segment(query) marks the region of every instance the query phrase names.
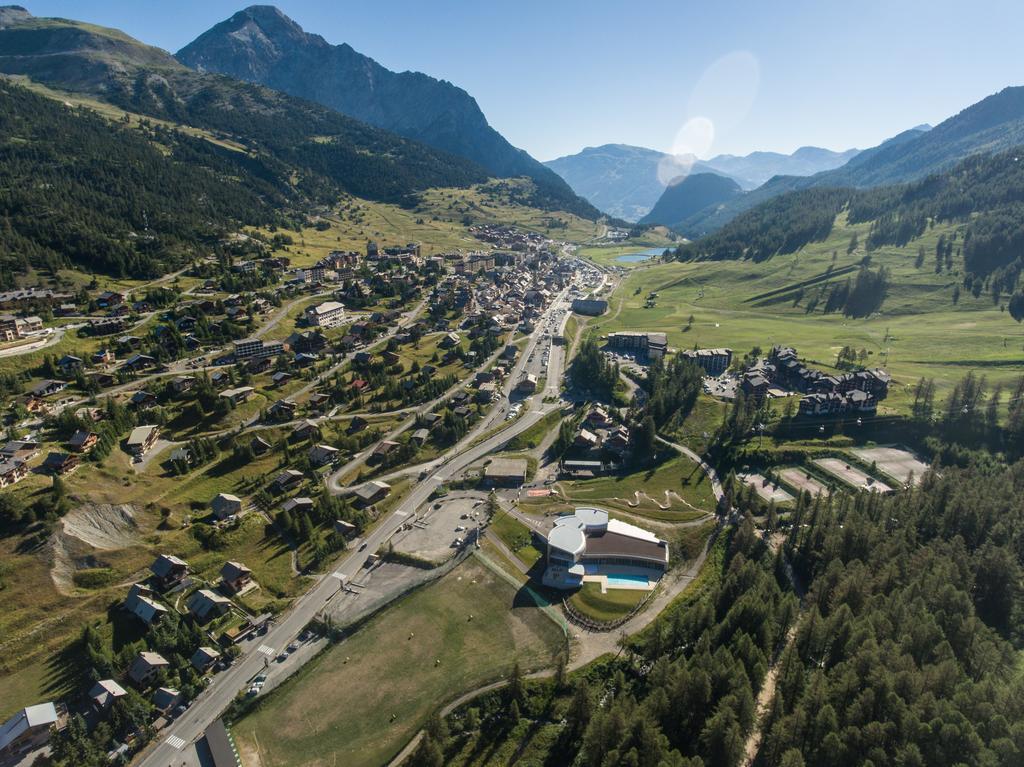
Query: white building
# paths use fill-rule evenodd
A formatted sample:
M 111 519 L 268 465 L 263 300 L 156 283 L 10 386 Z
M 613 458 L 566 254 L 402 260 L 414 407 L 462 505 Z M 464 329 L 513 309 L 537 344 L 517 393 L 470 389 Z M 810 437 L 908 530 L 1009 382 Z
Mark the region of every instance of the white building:
M 547 537 L 547 565 L 543 578 L 544 585 L 562 589 L 575 589 L 585 582 L 598 582 L 604 590 L 617 588 L 651 590 L 667 569 L 669 561 L 669 544 L 650 532 L 636 526 L 610 518 L 606 510 L 595 508 L 576 508 L 573 514 L 559 517 Z
M 331 328 L 336 327 L 343 323 L 345 319 L 345 308 L 343 304 L 335 301 L 327 301 L 316 306 L 309 307 L 306 311 L 306 316 L 310 325 L 326 328 Z

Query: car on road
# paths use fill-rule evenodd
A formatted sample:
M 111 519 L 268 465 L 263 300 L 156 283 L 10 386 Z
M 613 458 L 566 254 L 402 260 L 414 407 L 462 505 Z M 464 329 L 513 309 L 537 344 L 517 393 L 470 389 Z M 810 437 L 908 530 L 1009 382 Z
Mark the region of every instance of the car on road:
M 289 656 L 289 652 L 283 651 L 277 655 L 276 660 L 279 663 L 284 662 Z
M 299 647 L 298 643 L 293 641 L 293 642 L 288 645 L 287 647 L 287 651 L 290 652 L 295 652 L 298 648 Z
M 367 544 L 368 543 L 364 542 L 359 546 L 358 551 L 363 551 L 367 548 Z

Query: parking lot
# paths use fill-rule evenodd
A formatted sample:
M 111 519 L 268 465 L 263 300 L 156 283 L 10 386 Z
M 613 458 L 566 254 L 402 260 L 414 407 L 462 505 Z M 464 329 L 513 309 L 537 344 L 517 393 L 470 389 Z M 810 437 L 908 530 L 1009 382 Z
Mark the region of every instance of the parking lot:
M 392 538 L 394 550 L 437 563 L 445 562 L 453 556 L 458 548 L 452 544 L 456 539 L 471 540 L 477 523 L 472 516 L 475 512 L 479 521 L 484 519 L 483 508 L 485 501 L 481 494 L 471 494 L 461 493 L 431 502 L 424 514 L 407 530 L 403 530 Z

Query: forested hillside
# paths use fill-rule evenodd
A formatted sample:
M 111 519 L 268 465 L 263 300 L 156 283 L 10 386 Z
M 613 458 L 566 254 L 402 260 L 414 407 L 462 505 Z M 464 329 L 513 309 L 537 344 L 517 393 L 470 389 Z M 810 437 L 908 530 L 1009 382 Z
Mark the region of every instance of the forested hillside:
M 537 202 L 547 209 L 565 210 L 594 220 L 601 213 L 575 194 L 562 179 L 524 151 L 513 146 L 490 125 L 472 96 L 453 84 L 419 72 L 393 72 L 346 44 L 331 45 L 319 35 L 308 33 L 274 6 L 263 5 L 246 8 L 205 32 L 177 53 L 177 58 L 188 66 L 259 84 L 318 103 L 365 122 L 468 159 L 500 177 L 530 176 L 538 188 Z
M 489 174 L 475 163 L 360 122 L 318 105 L 258 86 L 215 75 L 206 75 L 190 70 L 165 53 L 145 45 L 120 32 L 68 20 L 31 18 L 0 28 L 0 72 L 25 76 L 55 88 L 88 94 L 132 112 L 206 130 L 239 143 L 251 154 L 270 157 L 264 163 L 266 174 L 273 175 L 276 183 L 294 182 L 300 192 L 312 198 L 327 198 L 341 189 L 361 197 L 397 202 L 408 201 L 417 191 L 436 186 L 463 186 L 485 180 Z
M 627 653 L 576 676 L 526 685 L 514 678 L 506 689 L 469 704 L 445 723 L 434 724 L 412 765 L 492 764 L 480 755 L 517 753 L 525 764 L 608 766 L 734 767 L 755 754 L 754 765 L 796 767 L 1016 765 L 1024 758 L 1024 679 L 1018 671 L 1024 614 L 1019 585 L 1024 552 L 1024 517 L 1018 499 L 1024 487 L 1024 464 L 1009 468 L 944 469 L 942 477 L 929 476 L 919 489 L 887 498 L 876 494 L 799 501 L 787 531 L 772 536 L 770 547 L 748 520 L 729 538 L 714 545 L 706 573 L 641 637 L 627 643 Z M 767 691 L 763 718 L 757 720 L 755 703 L 771 669 L 773 688 Z M 802 605 L 795 593 L 807 589 Z
M 907 245 L 936 223 L 962 224 L 963 287 L 977 295 L 985 289 L 997 300 L 1011 294 L 1009 310 L 1016 319 L 1024 318 L 1024 294 L 1019 293 L 1019 280 L 1024 261 L 1024 171 L 1021 148 L 995 155 L 974 155 L 952 169 L 906 185 L 865 190 L 814 188 L 793 192 L 771 200 L 742 215 L 715 234 L 678 248 L 679 258 L 720 259 L 747 258 L 760 261 L 778 254 L 793 253 L 806 244 L 826 239 L 840 210 L 847 210 L 849 223 L 872 223 L 864 248 L 869 252 L 884 245 Z M 952 258 L 953 242 L 943 240 L 940 245 Z
M 287 222 L 292 192 L 280 179 L 281 169 L 249 155 L 219 147 L 208 141 L 154 125 L 142 129 L 115 124 L 84 109 L 73 109 L 12 84 L 0 84 L 0 222 L 0 282 L 9 287 L 16 275 L 31 266 L 52 271 L 70 266 L 117 276 L 154 277 L 165 273 L 193 254 L 193 247 L 201 243 L 210 246 L 233 227 Z

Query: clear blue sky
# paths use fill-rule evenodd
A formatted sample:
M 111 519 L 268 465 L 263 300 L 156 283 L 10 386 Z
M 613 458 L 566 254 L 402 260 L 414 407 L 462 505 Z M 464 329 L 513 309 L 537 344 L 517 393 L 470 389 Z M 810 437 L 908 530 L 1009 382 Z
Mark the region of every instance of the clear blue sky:
M 810 144 L 837 149 L 869 146 L 923 121 L 934 124 L 1007 85 L 1024 84 L 1020 31 L 1024 26 L 1024 4 L 1018 0 L 860 0 L 856 3 L 818 0 L 692 2 L 688 0 L 517 0 L 503 3 L 406 0 L 281 0 L 275 4 L 305 28 L 335 43 L 346 42 L 393 70 L 419 70 L 462 86 L 476 98 L 492 125 L 516 145 L 544 160 L 602 143 L 628 143 L 664 150 L 692 148 L 703 156 L 759 150 L 789 151 Z M 247 4 L 240 0 L 15 0 L 38 16 L 64 16 L 120 28 L 143 41 L 173 52 Z

